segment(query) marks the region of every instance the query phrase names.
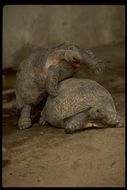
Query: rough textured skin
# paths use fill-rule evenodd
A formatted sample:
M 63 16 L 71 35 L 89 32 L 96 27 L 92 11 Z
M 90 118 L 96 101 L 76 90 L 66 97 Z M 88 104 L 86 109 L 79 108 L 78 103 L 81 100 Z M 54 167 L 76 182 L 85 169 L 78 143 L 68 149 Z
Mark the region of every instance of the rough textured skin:
M 43 123 L 48 122 L 52 125 L 58 127 L 65 128 L 66 133 L 72 133 L 79 130 L 89 127 L 99 127 L 114 126 L 118 127 L 122 126 L 122 123 L 120 118 L 117 114 L 113 99 L 111 95 L 106 89 L 96 82 L 88 79 L 84 79 L 70 78 L 72 79 L 67 79 L 59 83 L 58 90 L 58 96 L 54 97 L 49 96 L 47 100 L 46 104 L 41 114 L 40 123 L 41 124 L 45 124 Z
M 97 73 L 101 72 L 104 67 L 104 63 L 100 60 L 89 50 L 83 50 L 76 46 L 67 42 L 68 43 L 63 43 L 55 47 L 45 48 L 36 48 L 35 51 L 30 54 L 28 58 L 21 62 L 17 74 L 16 88 L 16 92 L 17 108 L 21 110 L 21 114 L 18 125 L 20 129 L 27 128 L 31 126 L 31 121 L 30 116 L 31 106 L 36 104 L 40 102 L 43 98 L 49 94 L 52 96 L 57 96 L 57 90 L 58 82 L 67 78 L 72 77 L 76 69 L 79 65 L 84 63 L 88 65 L 90 69 Z

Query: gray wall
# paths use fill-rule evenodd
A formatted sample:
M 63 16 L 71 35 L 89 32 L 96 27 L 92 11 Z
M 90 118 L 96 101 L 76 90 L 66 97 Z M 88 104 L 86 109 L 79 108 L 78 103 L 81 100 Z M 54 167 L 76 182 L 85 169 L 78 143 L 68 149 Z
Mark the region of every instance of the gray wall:
M 3 12 L 3 68 L 12 67 L 12 54 L 24 44 L 27 43 L 31 43 L 35 45 L 44 45 L 51 42 L 61 42 L 67 40 L 76 43 L 85 47 L 92 47 L 104 44 L 108 44 L 110 43 L 124 41 L 124 37 L 125 35 L 124 30 L 125 6 L 96 5 L 81 5 L 83 6 L 75 5 L 14 5 L 9 5 L 4 7 Z

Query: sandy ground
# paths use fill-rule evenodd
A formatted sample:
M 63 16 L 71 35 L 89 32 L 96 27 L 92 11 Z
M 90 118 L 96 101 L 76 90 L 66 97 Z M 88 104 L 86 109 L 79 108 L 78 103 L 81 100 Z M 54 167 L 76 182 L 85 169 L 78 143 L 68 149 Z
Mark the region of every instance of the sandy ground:
M 63 129 L 58 129 L 50 126 L 42 128 L 36 122 L 31 129 L 21 131 L 17 129 L 17 117 L 14 109 L 9 112 L 3 112 L 3 147 L 5 147 L 3 154 L 2 182 L 3 187 L 65 187 L 69 186 L 74 187 L 125 187 L 125 127 L 121 128 L 91 129 L 76 133 L 72 135 L 66 134 Z M 125 121 L 125 96 L 124 57 L 125 59 L 124 50 L 124 44 L 111 45 L 98 47 L 94 49 L 95 52 L 107 61 L 106 66 L 107 66 L 103 75 L 94 77 L 92 74 L 85 71 L 85 75 L 82 71 L 87 69 L 82 67 L 80 72 L 76 74 L 76 77 L 84 77 L 93 79 L 97 81 L 110 91 L 115 101 L 118 112 Z M 7 75 L 6 79 L 3 80 L 3 88 L 14 88 L 15 82 L 15 75 Z

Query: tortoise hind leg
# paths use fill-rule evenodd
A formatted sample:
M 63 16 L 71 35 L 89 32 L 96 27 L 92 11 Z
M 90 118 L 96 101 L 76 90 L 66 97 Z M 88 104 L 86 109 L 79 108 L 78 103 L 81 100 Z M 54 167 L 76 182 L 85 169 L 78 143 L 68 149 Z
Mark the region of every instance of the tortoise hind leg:
M 87 114 L 83 113 L 85 112 L 80 112 L 82 113 L 79 113 L 66 119 L 65 124 L 65 132 L 71 134 L 77 131 L 82 130 L 84 129 L 87 123 Z
M 31 106 L 29 105 L 24 105 L 24 106 L 21 111 L 21 114 L 19 119 L 18 124 L 19 129 L 25 129 L 31 127 L 31 117 L 30 119 Z
M 41 116 L 39 120 L 39 125 L 44 127 L 45 126 L 49 123 L 45 120 L 45 106 L 41 112 Z

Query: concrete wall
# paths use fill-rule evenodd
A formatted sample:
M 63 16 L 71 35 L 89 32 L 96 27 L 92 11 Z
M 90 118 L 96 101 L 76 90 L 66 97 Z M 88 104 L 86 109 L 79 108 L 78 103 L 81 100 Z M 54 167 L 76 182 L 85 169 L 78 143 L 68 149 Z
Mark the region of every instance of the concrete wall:
M 59 42 L 67 40 L 74 42 L 85 47 L 91 47 L 116 42 L 123 41 L 125 35 L 124 30 L 125 6 L 115 6 L 106 5 L 81 5 L 83 6 L 75 5 L 8 5 L 3 8 L 3 68 L 12 67 L 12 54 L 19 48 L 26 43 L 31 43 L 35 45 L 44 45 L 51 42 Z

